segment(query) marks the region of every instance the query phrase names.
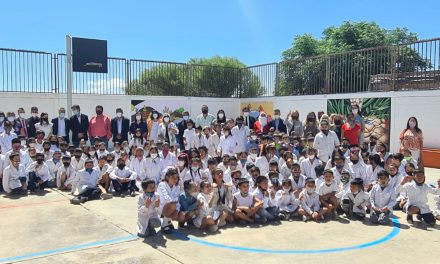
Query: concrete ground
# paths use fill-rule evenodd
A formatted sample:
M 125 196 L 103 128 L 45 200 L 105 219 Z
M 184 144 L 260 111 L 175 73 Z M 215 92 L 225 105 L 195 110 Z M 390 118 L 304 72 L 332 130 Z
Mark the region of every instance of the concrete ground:
M 281 261 L 289 263 L 314 263 L 318 262 L 359 263 L 440 263 L 440 252 L 438 248 L 440 241 L 439 224 L 432 228 L 416 221 L 415 225 L 408 225 L 403 212 L 394 212 L 401 224 L 394 226 L 375 226 L 369 224 L 368 217 L 365 222 L 349 221 L 343 217 L 325 223 L 303 222 L 298 220 L 285 222 L 275 225 L 239 227 L 235 225 L 229 225 L 214 234 L 208 234 L 199 230 L 187 230 L 171 235 L 142 239 L 136 237 L 135 232 L 137 213 L 136 209 L 137 197 L 116 198 L 106 201 L 92 201 L 79 206 L 69 204 L 70 195 L 54 190 L 50 190 L 38 196 L 34 195 L 15 199 L 0 196 L 0 223 L 1 231 L 0 263 L 16 262 L 31 263 L 204 263 L 246 263 L 251 261 L 255 263 L 277 263 Z M 440 176 L 440 170 L 426 169 L 428 183 L 434 183 Z M 432 194 L 429 198 L 431 208 L 435 205 Z

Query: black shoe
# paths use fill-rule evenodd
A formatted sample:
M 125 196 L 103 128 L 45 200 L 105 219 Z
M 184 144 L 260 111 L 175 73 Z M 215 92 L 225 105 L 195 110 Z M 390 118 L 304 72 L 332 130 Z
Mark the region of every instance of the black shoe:
M 195 227 L 193 220 L 192 218 L 191 220 L 187 221 L 187 227 Z
M 157 233 L 155 229 L 155 228 L 150 225 L 148 225 L 148 236 L 155 236 Z
M 184 222 L 179 222 L 178 227 L 180 229 L 186 229 L 185 224 Z
M 412 215 L 407 215 L 407 222 L 411 224 L 414 224 L 413 217 Z
M 422 221 L 422 218 L 421 214 L 417 214 L 416 216 L 417 220 Z
M 146 238 L 146 235 L 145 234 L 137 233 L 137 236 L 141 238 Z
M 163 227 L 161 227 L 161 230 L 163 234 L 171 234 L 172 232 L 172 228 L 171 230 L 170 225 Z
M 81 197 L 80 199 L 81 203 L 84 203 L 88 201 L 88 198 L 86 197 Z
M 136 194 L 134 190 L 131 190 L 130 192 L 130 196 L 133 197 L 137 196 L 136 195 Z
M 123 193 L 120 193 L 120 197 L 123 198 L 125 198 L 126 195 L 125 192 L 121 192 Z
M 168 226 L 170 227 L 170 229 L 174 230 L 175 228 L 171 222 L 170 222 Z
M 81 198 L 80 197 L 76 197 L 70 200 L 71 205 L 72 204 L 77 205 L 81 204 Z

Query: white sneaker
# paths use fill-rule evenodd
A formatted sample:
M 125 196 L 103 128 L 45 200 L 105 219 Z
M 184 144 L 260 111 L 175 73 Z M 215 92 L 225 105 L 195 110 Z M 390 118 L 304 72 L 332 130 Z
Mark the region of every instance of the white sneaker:
M 104 200 L 110 199 L 113 198 L 113 195 L 109 193 L 101 193 L 100 198 Z
M 216 232 L 218 229 L 218 225 L 212 225 L 210 226 L 209 227 L 209 231 L 212 232 Z
M 218 224 L 218 227 L 222 227 L 226 225 L 226 221 L 224 220 L 220 220 Z
M 307 222 L 310 218 L 310 216 L 304 215 L 303 214 L 302 218 L 304 222 Z

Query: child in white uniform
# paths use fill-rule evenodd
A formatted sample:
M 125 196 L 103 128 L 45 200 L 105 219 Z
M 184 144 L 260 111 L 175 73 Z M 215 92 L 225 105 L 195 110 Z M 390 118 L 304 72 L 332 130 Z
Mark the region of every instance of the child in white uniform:
M 263 207 L 257 213 L 257 217 L 263 223 L 270 221 L 277 220 L 279 213 L 279 209 L 274 202 L 269 192 L 269 186 L 268 179 L 264 176 L 258 176 L 256 181 L 257 185 L 257 189 L 254 191 L 253 195 L 258 199 L 263 202 Z
M 305 189 L 301 193 L 299 197 L 301 207 L 298 211 L 298 214 L 302 216 L 303 220 L 305 222 L 311 219 L 315 221 L 322 218 L 322 213 L 321 215 L 320 207 L 319 196 L 316 190 L 315 180 L 309 176 L 306 181 Z
M 137 233 L 139 237 L 151 236 L 156 234 L 155 228 L 159 227 L 161 224 L 158 212 L 157 210 L 160 204 L 160 200 L 157 194 L 155 194 L 155 182 L 152 180 L 143 180 L 141 183 L 141 187 L 143 192 L 138 199 L 138 212 Z
M 239 191 L 234 194 L 233 207 L 232 209 L 234 213 L 234 217 L 241 223 L 254 223 L 255 216 L 259 209 L 263 208 L 263 202 L 258 199 L 249 193 L 249 180 L 242 178 L 238 183 Z
M 318 191 L 320 202 L 321 203 L 323 216 L 328 215 L 333 216 L 331 215 L 338 216 L 335 214 L 335 208 L 336 209 L 338 205 L 337 201 L 336 194 L 339 190 L 338 184 L 337 183 L 334 179 L 333 172 L 332 170 L 326 170 L 324 173 L 324 182 L 321 183 L 318 188 Z
M 370 198 L 368 194 L 363 191 L 364 187 L 363 184 L 363 180 L 360 178 L 356 178 L 351 181 L 350 186 L 350 190 L 346 192 L 342 198 L 341 205 L 342 210 L 344 211 L 349 218 L 353 217 L 358 220 L 364 220 L 366 213 L 366 207 L 370 207 Z
M 299 207 L 299 201 L 295 196 L 293 193 L 291 180 L 289 179 L 284 179 L 282 182 L 282 188 L 284 189 L 276 191 L 275 199 L 276 203 L 280 210 L 280 216 L 282 220 L 287 220 L 294 216 L 298 216 L 297 211 Z
M 218 226 L 217 224 L 220 216 L 220 212 L 214 207 L 214 195 L 212 191 L 212 187 L 209 181 L 205 180 L 200 183 L 200 192 L 197 197 L 198 202 L 200 203 L 199 214 L 194 221 L 195 226 L 199 228 L 208 228 L 212 232 L 218 231 Z
M 380 171 L 377 175 L 378 179 L 376 184 L 373 187 L 370 192 L 370 202 L 371 204 L 370 219 L 372 223 L 377 223 L 383 225 L 388 225 L 390 221 L 390 217 L 393 212 L 393 208 L 397 194 L 393 188 L 388 185 L 389 181 L 389 174 L 385 171 Z

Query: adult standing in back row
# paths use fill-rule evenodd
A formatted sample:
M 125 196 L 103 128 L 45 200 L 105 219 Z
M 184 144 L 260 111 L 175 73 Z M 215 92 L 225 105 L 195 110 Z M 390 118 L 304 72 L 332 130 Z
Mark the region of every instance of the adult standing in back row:
M 72 142 L 75 147 L 78 147 L 81 140 L 87 141 L 88 140 L 88 136 L 89 120 L 87 115 L 81 114 L 79 105 L 73 105 L 71 109 L 72 111 L 72 115 L 70 118 L 70 122 L 72 134 Z
M 89 132 L 90 137 L 91 145 L 94 145 L 95 138 L 99 137 L 101 141 L 105 144 L 106 148 L 108 148 L 108 141 L 111 137 L 111 122 L 110 117 L 103 113 L 103 106 L 99 105 L 95 107 L 96 115 L 94 116 L 90 119 L 89 128 L 88 132 Z
M 406 128 L 400 133 L 400 152 L 403 153 L 404 149 L 410 149 L 413 160 L 419 161 L 422 163 L 421 151 L 423 148 L 423 135 L 422 131 L 418 126 L 418 120 L 414 117 L 410 117 L 407 122 Z
M 203 127 L 207 126 L 210 127 L 214 119 L 215 121 L 216 117 L 208 112 L 208 107 L 207 105 L 203 105 L 201 109 L 202 113 L 201 114 L 197 116 L 195 124 L 196 127 Z

